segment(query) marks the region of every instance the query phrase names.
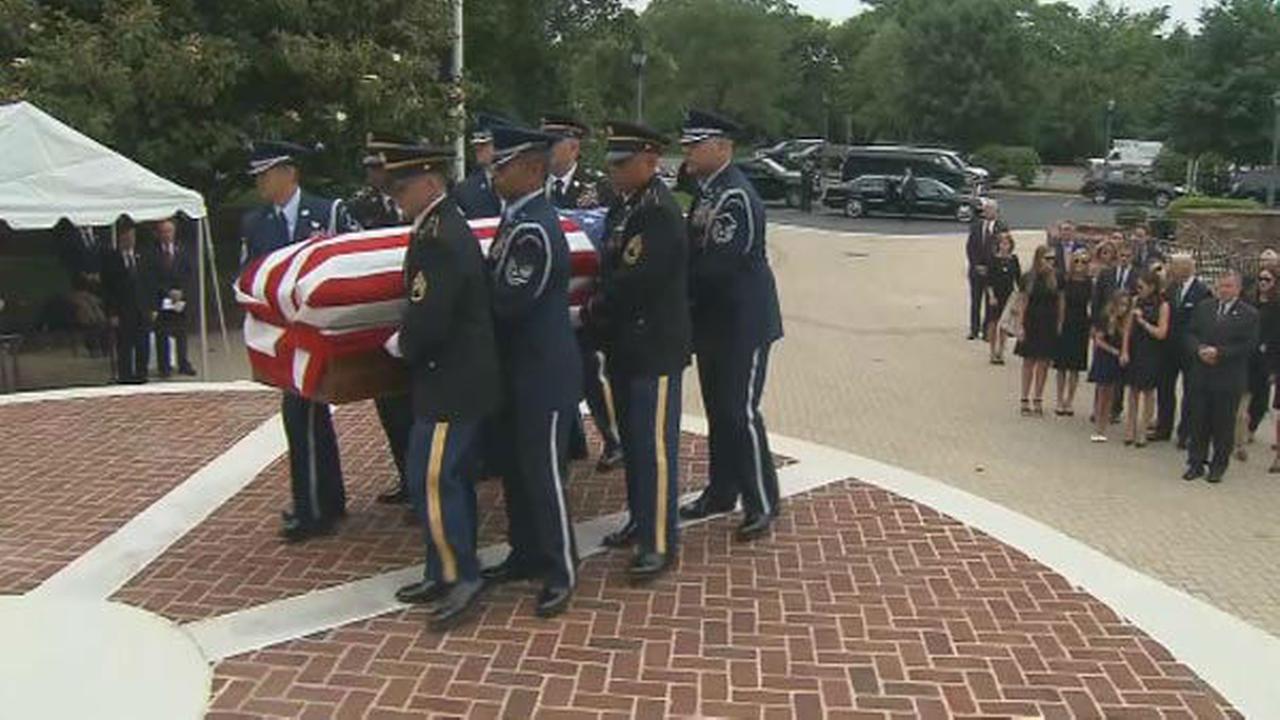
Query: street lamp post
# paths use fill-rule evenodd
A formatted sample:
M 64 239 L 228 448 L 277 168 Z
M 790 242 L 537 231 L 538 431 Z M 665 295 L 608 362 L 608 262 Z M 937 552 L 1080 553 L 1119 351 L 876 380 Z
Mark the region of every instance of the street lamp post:
M 453 31 L 453 75 L 451 79 L 455 93 L 454 104 L 455 139 L 454 144 L 455 159 L 454 176 L 455 180 L 460 181 L 466 176 L 466 118 L 465 97 L 463 93 L 464 55 L 464 0 L 454 0 Z
M 1272 96 L 1275 115 L 1275 122 L 1271 163 L 1271 170 L 1269 174 L 1267 201 L 1268 208 L 1274 207 L 1276 199 L 1277 177 L 1280 173 L 1280 90 Z
M 647 62 L 647 55 L 642 46 L 637 45 L 631 54 L 631 63 L 636 72 L 636 122 L 643 122 L 644 78 L 643 80 L 644 69 Z
M 1116 101 L 1112 99 L 1107 100 L 1106 108 L 1104 150 L 1104 157 L 1108 156 L 1111 150 L 1114 112 L 1116 108 Z

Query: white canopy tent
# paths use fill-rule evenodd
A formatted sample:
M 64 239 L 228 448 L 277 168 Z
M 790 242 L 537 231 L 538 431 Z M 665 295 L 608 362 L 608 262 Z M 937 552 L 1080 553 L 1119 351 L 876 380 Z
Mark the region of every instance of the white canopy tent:
M 64 219 L 81 226 L 113 225 L 122 214 L 138 222 L 164 219 L 181 213 L 199 222 L 197 258 L 202 375 L 208 372 L 208 341 L 206 289 L 206 259 L 212 277 L 224 348 L 229 350 L 207 212 L 202 195 L 156 175 L 140 165 L 71 128 L 26 101 L 0 106 L 0 218 L 15 230 L 50 229 Z

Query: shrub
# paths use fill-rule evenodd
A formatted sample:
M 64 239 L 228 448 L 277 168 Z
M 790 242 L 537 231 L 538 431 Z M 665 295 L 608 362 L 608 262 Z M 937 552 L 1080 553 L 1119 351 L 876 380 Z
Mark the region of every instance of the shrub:
M 1167 207 L 1168 216 L 1176 217 L 1189 210 L 1211 209 L 1222 210 L 1254 210 L 1261 209 L 1262 205 L 1252 199 L 1244 198 L 1239 199 L 1235 198 L 1212 197 L 1201 195 L 1188 195 L 1175 200 Z
M 1187 175 L 1188 156 L 1165 147 L 1159 154 L 1155 160 L 1152 168 L 1154 177 L 1160 181 L 1176 185 L 1181 185 L 1185 183 Z
M 1037 180 L 1041 166 L 1040 157 L 1034 148 L 1023 146 L 988 145 L 981 148 L 971 157 L 975 164 L 984 167 L 990 171 L 992 184 L 1007 176 L 1013 176 L 1022 188 L 1029 187 Z
M 1128 230 L 1141 225 L 1146 225 L 1148 221 L 1148 214 L 1145 208 L 1137 206 L 1125 206 L 1116 209 L 1114 216 L 1115 224 L 1123 229 Z

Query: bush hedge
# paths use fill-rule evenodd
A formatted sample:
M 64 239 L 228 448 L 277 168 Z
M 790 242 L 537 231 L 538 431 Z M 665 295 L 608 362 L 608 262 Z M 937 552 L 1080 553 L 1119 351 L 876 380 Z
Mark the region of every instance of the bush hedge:
M 1041 167 L 1041 158 L 1033 147 L 1020 146 L 986 145 L 973 154 L 972 161 L 976 164 L 987 169 L 991 174 L 991 183 L 994 184 L 1001 179 L 1008 176 L 1014 177 L 1021 187 L 1029 187 L 1035 182 L 1039 175 Z
M 1168 215 L 1175 217 L 1189 210 L 1209 209 L 1226 210 L 1254 210 L 1261 209 L 1262 205 L 1252 199 L 1244 198 L 1228 198 L 1197 195 L 1189 195 L 1174 200 L 1167 208 Z

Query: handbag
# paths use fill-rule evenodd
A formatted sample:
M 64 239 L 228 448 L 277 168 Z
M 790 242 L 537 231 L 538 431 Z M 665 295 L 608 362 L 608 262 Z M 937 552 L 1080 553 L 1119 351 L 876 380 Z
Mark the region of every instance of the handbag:
M 1003 312 L 999 320 L 999 328 L 1008 336 L 1021 340 L 1024 332 L 1022 318 L 1026 303 L 1026 294 L 1020 290 L 1016 290 L 1006 304 Z

